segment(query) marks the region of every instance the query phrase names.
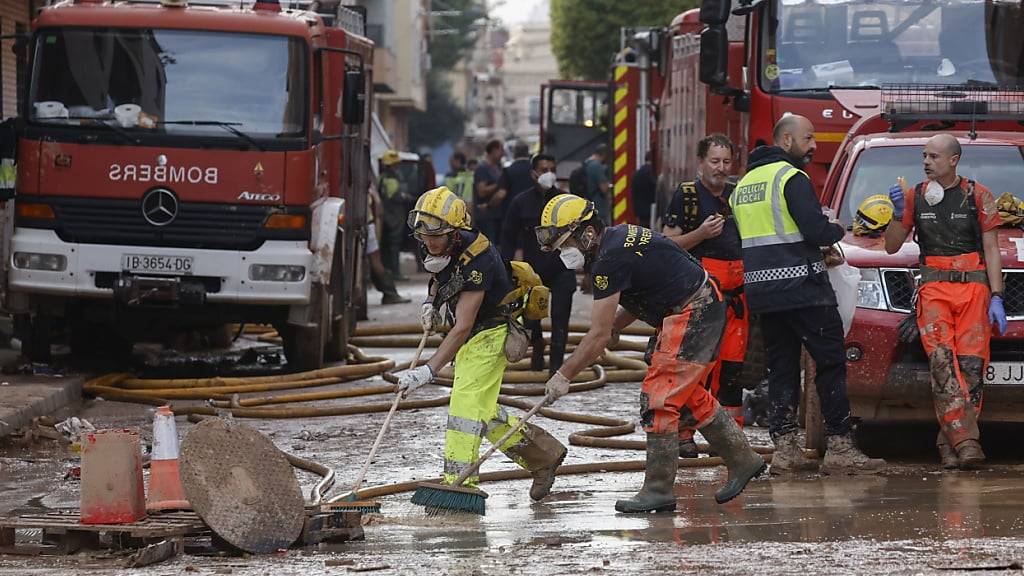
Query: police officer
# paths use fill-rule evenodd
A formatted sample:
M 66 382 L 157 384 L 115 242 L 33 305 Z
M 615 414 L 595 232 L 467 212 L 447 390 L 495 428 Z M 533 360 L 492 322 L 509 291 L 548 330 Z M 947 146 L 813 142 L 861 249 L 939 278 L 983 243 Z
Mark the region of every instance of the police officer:
M 772 465 L 773 474 L 816 468 L 816 461 L 804 458 L 797 437 L 796 413 L 800 395 L 800 360 L 802 344 L 816 363 L 815 385 L 820 399 L 827 444 L 824 466 L 828 471 L 853 473 L 878 470 L 885 461 L 867 458 L 855 445 L 846 390 L 846 365 L 843 328 L 821 250 L 842 239 L 846 228 L 824 216 L 809 178 L 802 169 L 810 161 L 816 148 L 813 125 L 804 116 L 786 115 L 774 127 L 774 146 L 757 147 L 750 155 L 747 172 L 730 197 L 730 205 L 735 216 L 742 245 L 745 291 L 750 311 L 759 314 L 766 347 L 771 408 L 770 433 L 776 448 Z
M 997 229 L 1001 222 L 991 191 L 981 184 L 959 176 L 956 170 L 963 150 L 956 138 L 948 134 L 939 134 L 929 139 L 924 148 L 923 163 L 926 180 L 906 192 L 900 183 L 890 189 L 889 194 L 896 212 L 885 234 L 886 251 L 891 254 L 900 250 L 911 231 L 916 228 L 921 258 L 921 285 L 918 291 L 916 316 L 922 344 L 929 359 L 932 392 L 940 428 L 937 443 L 943 466 L 947 468 L 969 468 L 983 461 L 977 417 L 981 410 L 983 374 L 990 355 L 989 343 L 992 325 L 1002 334 L 1008 326 L 1003 301 L 1003 283 L 1000 252 L 997 241 Z
M 557 250 L 566 268 L 582 269 L 586 260 L 591 258 L 594 296 L 590 328 L 573 353 L 547 383 L 547 394 L 554 399 L 568 392 L 569 381 L 603 353 L 615 329 L 620 330 L 639 318 L 659 330 L 657 346 L 641 390 L 641 421 L 647 434 L 646 471 L 644 485 L 635 497 L 615 503 L 616 510 L 623 512 L 672 511 L 676 506 L 673 487 L 678 466 L 679 428 L 699 429 L 714 450 L 722 457 L 729 471 L 729 481 L 714 495 L 721 504 L 739 495 L 749 481 L 765 469 L 765 461 L 752 450 L 742 430 L 702 385 L 712 369 L 725 321 L 725 304 L 718 288 L 695 259 L 666 237 L 630 223 L 606 228 L 593 203 L 569 193 L 553 197 L 545 206 L 535 235 L 545 251 Z
M 449 159 L 451 171 L 445 175 L 444 185 L 468 204 L 471 204 L 473 199 L 473 189 L 474 175 L 472 171 L 466 168 L 466 157 L 464 153 L 460 151 L 455 151 Z
M 739 235 L 728 201 L 734 187 L 727 179 L 732 173 L 734 145 L 726 135 L 716 133 L 706 137 L 698 143 L 699 179 L 679 184 L 666 214 L 663 232 L 681 247 L 700 259 L 702 267 L 717 279 L 728 303 L 726 326 L 723 336 L 718 357 L 711 374 L 709 385 L 712 393 L 740 426 L 744 426 L 743 405 L 743 390 L 740 382 L 749 334 L 749 316 L 743 289 L 743 261 Z M 681 430 L 680 456 L 694 458 L 699 456 L 691 432 Z
M 557 186 L 556 161 L 553 156 L 541 153 L 532 157 L 530 175 L 534 183 L 532 189 L 516 196 L 511 200 L 502 230 L 501 247 L 502 257 L 512 261 L 520 248 L 525 261 L 530 264 L 550 290 L 551 316 L 552 321 L 549 374 L 553 374 L 562 364 L 567 341 L 573 294 L 576 288 L 575 271 L 566 268 L 556 253 L 542 251 L 536 240 L 534 229 L 539 225 L 542 211 L 546 203 L 560 192 Z M 540 322 L 529 323 L 533 350 L 531 370 L 544 370 L 544 342 Z
M 394 279 L 403 279 L 400 272 L 399 259 L 400 253 L 403 242 L 406 238 L 405 215 L 412 198 L 405 186 L 399 178 L 396 167 L 400 161 L 400 157 L 397 151 L 387 150 L 381 157 L 381 170 L 378 185 L 378 192 L 382 201 L 382 233 L 380 247 L 383 264 L 390 272 Z
M 438 371 L 455 358 L 454 380 L 449 407 L 444 453 L 444 482 L 450 484 L 477 459 L 482 437 L 495 443 L 518 421 L 496 403 L 506 364 L 505 342 L 508 331 L 509 312 L 501 304 L 515 286 L 496 248 L 478 231 L 469 226 L 466 204 L 444 186 L 424 193 L 409 213 L 408 223 L 418 243 L 425 268 L 432 274 L 429 300 L 423 305 L 421 321 L 426 332 L 431 333 L 441 326 L 443 313 L 453 325 L 431 359 L 424 365 L 399 373 L 398 389 L 403 393 L 408 393 L 432 381 Z M 548 494 L 554 481 L 556 469 L 566 455 L 566 447 L 541 428 L 529 423 L 522 432 L 515 434 L 500 448 L 511 460 L 530 471 L 533 479 L 530 495 L 536 501 Z M 474 474 L 462 485 L 477 487 L 480 478 Z

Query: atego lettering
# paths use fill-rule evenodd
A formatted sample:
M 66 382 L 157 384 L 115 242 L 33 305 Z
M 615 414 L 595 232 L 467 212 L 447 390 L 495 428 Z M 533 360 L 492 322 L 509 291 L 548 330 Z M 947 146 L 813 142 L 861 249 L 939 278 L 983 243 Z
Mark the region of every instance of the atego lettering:
M 206 184 L 215 185 L 219 183 L 219 169 L 215 167 L 184 166 L 132 164 L 111 164 L 108 173 L 108 178 L 113 182 L 170 183 Z

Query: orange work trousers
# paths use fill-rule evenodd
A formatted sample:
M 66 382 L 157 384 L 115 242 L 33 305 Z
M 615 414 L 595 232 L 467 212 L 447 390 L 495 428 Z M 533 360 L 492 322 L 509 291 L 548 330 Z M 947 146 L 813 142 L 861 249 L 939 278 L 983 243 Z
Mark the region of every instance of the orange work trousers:
M 720 404 L 705 388 L 704 383 L 711 372 L 717 355 L 726 319 L 725 303 L 713 282 L 709 280 L 680 313 L 665 317 L 658 332 L 657 344 L 641 389 L 641 422 L 646 433 L 660 434 L 677 433 L 681 428 L 691 431 L 711 422 Z
M 701 262 L 706 271 L 717 279 L 727 305 L 726 314 L 726 323 L 717 360 L 714 364 L 709 384 L 711 392 L 727 410 L 732 407 L 742 407 L 743 391 L 739 379 L 741 374 L 749 337 L 749 313 L 745 296 L 742 292 L 736 293 L 743 287 L 743 260 L 720 260 L 704 257 Z
M 938 281 L 924 283 L 919 290 L 916 314 L 923 347 L 928 356 L 932 391 L 937 418 L 946 441 L 954 448 L 965 440 L 978 440 L 980 436 L 976 419 L 981 410 L 983 375 L 990 357 L 990 341 L 991 329 L 987 315 L 990 297 L 989 286 L 975 282 L 952 282 Z M 952 257 L 926 256 L 925 265 L 942 270 L 985 270 L 978 253 Z

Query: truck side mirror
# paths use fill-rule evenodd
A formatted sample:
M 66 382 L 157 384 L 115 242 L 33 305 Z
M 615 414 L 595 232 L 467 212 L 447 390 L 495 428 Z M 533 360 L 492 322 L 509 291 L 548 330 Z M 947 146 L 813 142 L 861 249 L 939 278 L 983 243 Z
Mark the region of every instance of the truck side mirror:
M 362 69 L 346 71 L 345 76 L 342 98 L 342 119 L 345 124 L 355 125 L 364 123 L 366 98 L 365 83 L 365 74 Z
M 701 3 L 699 17 L 699 22 L 709 25 L 716 25 L 725 24 L 729 18 L 731 6 L 731 0 L 705 0 Z
M 718 87 L 726 85 L 728 80 L 728 37 L 725 24 L 710 25 L 702 31 L 700 37 L 699 77 L 701 82 L 713 87 Z

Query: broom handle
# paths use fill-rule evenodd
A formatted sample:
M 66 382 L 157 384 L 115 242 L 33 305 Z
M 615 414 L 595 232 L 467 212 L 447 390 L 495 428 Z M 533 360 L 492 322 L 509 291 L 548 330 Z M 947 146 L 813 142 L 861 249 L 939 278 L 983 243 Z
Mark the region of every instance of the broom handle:
M 376 454 L 378 449 L 403 396 L 404 395 L 398 392 L 393 402 L 368 456 L 352 488 L 351 493 L 355 495 L 363 482 L 372 460 Z M 414 368 L 418 364 L 428 338 L 428 334 L 424 332 L 413 360 L 409 365 L 409 369 Z
M 477 472 L 481 465 L 486 460 L 515 434 L 521 431 L 526 425 L 528 420 L 534 416 L 541 409 L 551 402 L 550 396 L 546 396 L 539 402 L 513 426 L 478 459 L 468 468 L 460 474 L 453 484 L 456 486 L 460 485 L 473 474 Z

